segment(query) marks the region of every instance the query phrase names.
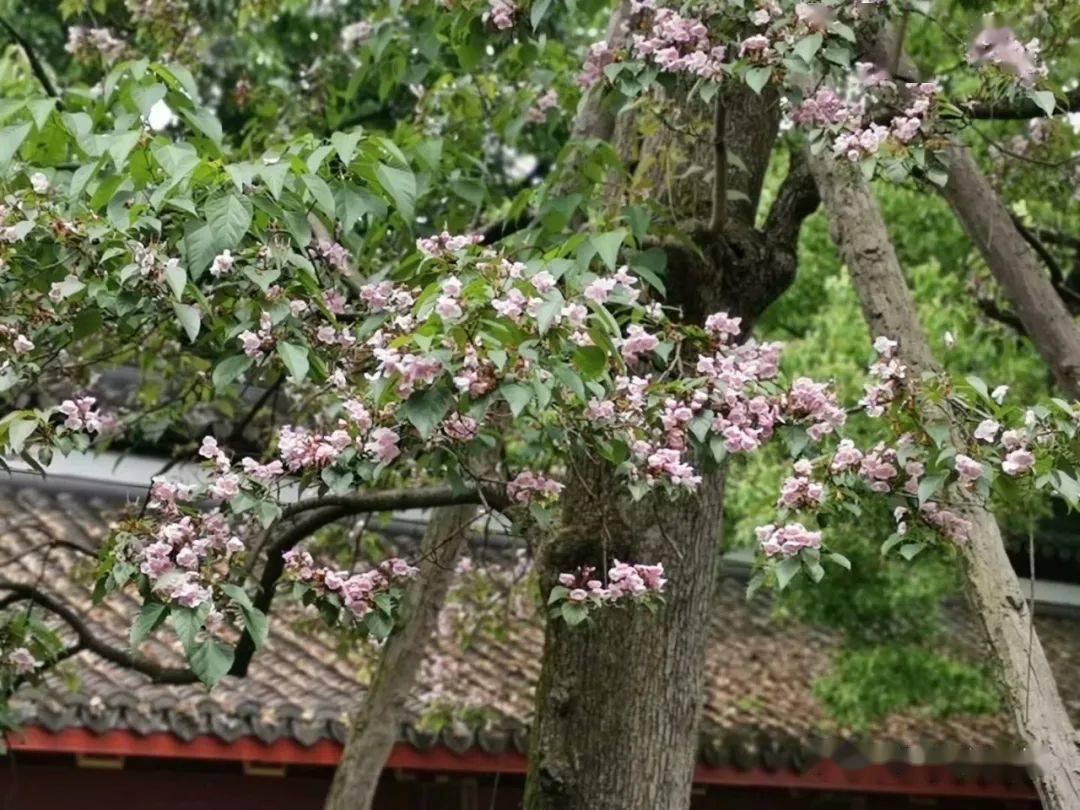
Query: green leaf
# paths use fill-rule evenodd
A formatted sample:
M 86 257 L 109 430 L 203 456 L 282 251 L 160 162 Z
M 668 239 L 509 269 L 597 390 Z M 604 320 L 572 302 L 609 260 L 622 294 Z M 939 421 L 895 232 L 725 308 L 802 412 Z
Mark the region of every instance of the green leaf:
M 415 392 L 401 407 L 400 411 L 405 417 L 417 430 L 422 438 L 426 439 L 431 435 L 434 429 L 445 417 L 453 403 L 453 398 L 449 393 L 438 387 L 432 387 L 423 391 Z
M 37 419 L 14 419 L 7 424 L 8 446 L 11 453 L 18 454 L 22 452 L 26 441 L 34 432 L 38 425 Z
M 852 567 L 848 558 L 841 554 L 834 552 L 832 552 L 827 554 L 825 558 L 833 563 L 850 571 Z
M 504 383 L 499 387 L 499 392 L 509 405 L 513 416 L 516 417 L 520 415 L 532 400 L 535 392 L 532 388 L 524 385 L 513 383 Z
M 187 273 L 183 266 L 178 263 L 173 263 L 168 265 L 164 273 L 165 280 L 175 298 L 179 300 L 183 297 L 183 292 L 187 282 Z
M 909 561 L 922 551 L 925 545 L 921 543 L 908 543 L 901 546 L 899 552 L 904 559 Z
M 795 53 L 799 56 L 808 64 L 812 63 L 813 58 L 821 48 L 823 38 L 821 33 L 814 33 L 799 40 L 795 45 L 793 49 Z
M 768 67 L 758 67 L 747 70 L 744 76 L 745 83 L 758 95 L 762 89 L 769 80 L 772 73 L 772 69 Z
M 206 639 L 196 648 L 189 657 L 189 662 L 194 673 L 206 686 L 211 687 L 227 674 L 233 663 L 235 652 L 232 647 L 213 639 Z
M 331 134 L 330 141 L 342 163 L 347 165 L 351 163 L 356 151 L 357 146 L 363 135 L 362 129 L 357 129 L 350 132 L 335 132 Z
M 590 242 L 608 269 L 614 269 L 617 263 L 619 251 L 628 232 L 626 228 L 592 236 Z
M 0 129 L 0 168 L 6 167 L 30 132 L 32 127 L 29 122 Z
M 201 326 L 201 314 L 199 310 L 196 306 L 174 302 L 173 307 L 175 313 L 181 325 L 191 342 L 195 341 L 199 334 Z
M 185 650 L 190 654 L 195 645 L 195 640 L 210 609 L 209 603 L 205 603 L 197 609 L 180 606 L 175 606 L 170 612 L 168 619 L 170 624 L 174 629 Z
M 538 28 L 539 25 L 551 4 L 551 0 L 533 0 L 532 6 L 530 10 L 530 22 L 534 31 Z
M 309 353 L 307 347 L 283 341 L 277 344 L 276 350 L 290 374 L 291 382 L 298 383 L 305 379 L 309 370 Z
M 566 599 L 569 593 L 569 589 L 562 585 L 558 585 L 553 588 L 547 601 L 548 606 Z
M 1046 90 L 1034 90 L 1029 93 L 1030 98 L 1048 117 L 1052 116 L 1056 107 L 1056 102 L 1053 92 Z
M 117 170 L 122 170 L 126 164 L 129 155 L 141 136 L 139 129 L 126 132 L 111 134 L 107 137 L 107 144 L 106 151 L 113 160 Z
M 567 601 L 562 604 L 561 611 L 562 618 L 572 627 L 580 624 L 586 620 L 588 616 L 588 609 L 583 605 L 576 602 Z
M 221 124 L 210 110 L 201 109 L 194 111 L 184 111 L 182 114 L 189 124 L 208 138 L 216 145 L 220 145 L 223 135 Z
M 218 252 L 216 238 L 213 230 L 209 224 L 197 222 L 189 222 L 186 227 L 183 243 L 185 261 L 193 278 L 197 279 L 211 263 Z
M 787 586 L 800 570 L 802 565 L 801 560 L 796 556 L 786 558 L 776 566 L 776 571 L 778 587 L 781 591 Z
M 151 632 L 163 623 L 169 613 L 169 607 L 166 603 L 154 602 L 144 604 L 131 629 L 130 644 L 132 648 L 137 648 L 147 637 Z
M 288 165 L 281 163 L 272 163 L 259 165 L 258 173 L 275 199 L 279 198 L 283 189 L 285 180 L 288 174 Z
M 240 586 L 232 584 L 221 585 L 221 589 L 240 609 L 245 628 L 251 637 L 257 650 L 265 643 L 268 634 L 268 619 L 264 613 L 255 607 L 246 591 Z
M 942 489 L 946 479 L 946 476 L 942 474 L 927 475 L 920 481 L 917 492 L 918 502 L 921 506 L 935 495 Z
M 383 188 L 393 200 L 401 216 L 411 228 L 414 220 L 414 206 L 417 192 L 415 177 L 412 172 L 406 169 L 395 168 L 380 162 L 376 167 L 375 172 L 376 177 Z
M 325 181 L 313 174 L 306 174 L 301 178 L 304 184 L 315 200 L 320 209 L 332 219 L 336 218 L 336 205 L 332 191 Z
M 212 381 L 215 388 L 220 389 L 232 383 L 254 363 L 253 358 L 243 354 L 239 354 L 223 359 L 215 368 L 212 375 Z
M 213 234 L 216 253 L 224 249 L 236 248 L 251 225 L 252 215 L 250 203 L 234 194 L 230 193 L 215 197 L 206 203 L 205 210 L 207 222 Z

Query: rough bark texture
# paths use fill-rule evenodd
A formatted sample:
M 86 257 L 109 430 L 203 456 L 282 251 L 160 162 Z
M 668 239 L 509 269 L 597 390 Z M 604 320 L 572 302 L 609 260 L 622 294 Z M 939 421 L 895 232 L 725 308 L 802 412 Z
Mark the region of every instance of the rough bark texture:
M 433 512 L 421 545 L 420 575 L 402 600 L 399 628 L 386 643 L 373 681 L 354 717 L 346 744 L 325 804 L 326 810 L 364 810 L 371 806 L 381 772 L 395 742 L 404 717 L 405 703 L 411 692 L 436 624 L 438 613 L 444 602 L 457 559 L 467 540 L 469 525 L 476 513 L 476 506 L 441 507 Z
M 992 274 L 1005 291 L 1016 313 L 1039 353 L 1047 363 L 1059 385 L 1071 397 L 1080 398 L 1080 332 L 1031 246 L 1016 227 L 1000 198 L 976 163 L 969 149 L 956 144 L 949 151 L 949 174 L 943 192 L 966 231 L 981 252 Z
M 558 574 L 586 563 L 602 570 L 614 560 L 664 564 L 669 580 L 664 605 L 654 615 L 642 608 L 598 610 L 591 625 L 570 628 L 560 619 L 548 620 L 524 801 L 526 810 L 687 810 L 696 758 L 705 655 L 719 557 L 723 494 L 722 471 L 712 471 L 692 497 L 651 496 L 636 504 L 629 501 L 623 486 L 605 465 L 579 457 L 570 462 L 561 528 L 543 540 L 538 558 L 541 594 L 548 594 Z M 610 131 L 632 179 L 632 194 L 665 200 L 691 243 L 673 240 L 661 243 L 667 254 L 668 303 L 680 305 L 685 320 L 699 322 L 709 312 L 724 309 L 743 316 L 745 329 L 793 281 L 798 225 L 808 212 L 799 183 L 787 182 L 763 230 L 753 228 L 763 175 L 776 136 L 778 112 L 772 95 L 755 96 L 747 91 L 734 91 L 727 99 L 725 141 L 748 169 L 728 172 L 729 186 L 748 197 L 729 204 L 723 233 L 712 233 L 707 226 L 713 196 L 705 181 L 712 175 L 714 141 L 709 108 L 670 104 L 672 125 L 643 136 L 632 114 L 621 118 Z M 608 185 L 614 205 L 624 190 Z
M 1008 559 L 996 520 L 986 509 L 974 503 L 965 510 L 974 527 L 970 540 L 960 547 L 966 575 L 969 598 L 983 626 L 999 665 L 999 678 L 1022 739 L 1030 746 L 1034 760 L 1033 775 L 1045 809 L 1059 810 L 1080 808 L 1080 749 L 1038 636 L 1029 633 L 1030 610 Z M 825 155 L 810 158 L 813 174 L 826 207 L 830 230 L 850 273 L 866 319 L 874 335 L 884 335 L 900 342 L 900 357 L 911 367 L 930 372 L 938 369 L 917 317 L 915 306 L 879 210 L 866 181 L 854 170 Z M 961 441 L 953 421 L 954 442 Z
M 711 601 L 716 580 L 723 483 L 717 473 L 702 484 L 699 495 L 673 500 L 655 496 L 631 505 L 607 468 L 582 461 L 568 482 L 562 531 L 545 544 L 539 561 L 543 592 L 554 586 L 558 573 L 586 563 L 600 568 L 614 559 L 664 562 L 670 581 L 665 604 L 655 615 L 643 609 L 597 610 L 593 624 L 571 628 L 556 618 L 548 623 L 525 801 L 528 810 L 683 810 L 688 806 L 698 742 L 697 732 Z

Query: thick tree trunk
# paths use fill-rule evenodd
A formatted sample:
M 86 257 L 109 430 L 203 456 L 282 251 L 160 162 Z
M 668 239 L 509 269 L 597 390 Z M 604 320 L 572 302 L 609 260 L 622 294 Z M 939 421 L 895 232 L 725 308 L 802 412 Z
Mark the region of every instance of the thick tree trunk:
M 983 507 L 972 504 L 966 511 L 974 526 L 970 540 L 960 546 L 970 600 L 983 626 L 996 659 L 1003 690 L 1022 739 L 1030 747 L 1034 760 L 1033 777 L 1046 810 L 1074 810 L 1080 806 L 1080 749 L 1039 638 L 1030 632 L 1031 612 L 1009 563 L 996 519 Z M 900 357 L 914 369 L 932 371 L 938 368 L 917 318 L 915 307 L 877 204 L 864 178 L 847 164 L 841 165 L 826 155 L 808 158 L 826 209 L 830 230 L 848 268 L 872 335 L 884 335 L 898 341 Z
M 664 604 L 655 614 L 641 607 L 599 609 L 589 625 L 570 627 L 560 619 L 549 619 L 530 752 L 530 765 L 524 805 L 529 810 L 685 810 L 688 806 L 698 746 L 698 724 L 713 593 L 717 575 L 723 489 L 719 473 L 705 479 L 698 494 L 676 499 L 654 495 L 632 505 L 606 468 L 583 462 L 568 479 L 562 531 L 543 545 L 539 563 L 542 593 L 555 586 L 558 574 L 588 563 L 600 568 L 616 559 L 635 562 L 663 561 L 669 579 Z
M 402 599 L 400 626 L 386 642 L 374 679 L 354 717 L 346 744 L 325 804 L 326 810 L 365 810 L 371 806 L 383 767 L 397 738 L 398 729 L 404 718 L 405 704 L 414 686 L 419 668 L 426 653 L 460 553 L 467 541 L 469 526 L 476 513 L 476 506 L 469 505 L 437 508 L 432 514 L 421 545 L 420 575 Z
M 943 193 L 986 262 L 989 269 L 1006 294 L 1037 350 L 1047 363 L 1059 385 L 1071 397 L 1080 399 L 1080 330 L 1065 306 L 1035 253 L 1015 225 L 1000 198 L 976 163 L 969 149 L 956 144 L 948 151 L 949 173 Z

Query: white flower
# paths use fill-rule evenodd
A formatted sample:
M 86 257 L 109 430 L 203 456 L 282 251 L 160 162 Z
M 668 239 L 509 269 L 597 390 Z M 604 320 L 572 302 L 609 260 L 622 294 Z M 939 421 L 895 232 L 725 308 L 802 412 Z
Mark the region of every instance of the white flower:
M 33 189 L 36 194 L 43 195 L 47 193 L 50 188 L 50 182 L 44 173 L 40 172 L 35 172 L 30 178 L 30 182 Z
M 151 107 L 145 117 L 145 121 L 150 128 L 155 131 L 160 131 L 165 129 L 176 120 L 172 110 L 164 100 L 157 100 Z
M 1001 404 L 1003 401 L 1010 387 L 1006 385 L 998 385 L 991 393 L 991 397 L 996 403 Z
M 954 348 L 956 341 L 955 337 L 951 331 L 946 331 L 943 336 L 943 341 L 946 348 Z

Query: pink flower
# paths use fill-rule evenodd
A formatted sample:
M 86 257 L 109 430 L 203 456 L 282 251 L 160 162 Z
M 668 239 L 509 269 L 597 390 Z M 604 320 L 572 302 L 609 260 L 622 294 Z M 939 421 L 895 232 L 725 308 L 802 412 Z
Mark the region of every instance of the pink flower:
M 966 481 L 974 481 L 981 477 L 983 472 L 983 468 L 981 464 L 965 454 L 957 454 L 954 460 L 954 466 L 959 476 Z
M 992 419 L 985 419 L 978 425 L 973 434 L 975 439 L 984 443 L 992 443 L 1001 427 L 999 423 Z
M 42 665 L 41 662 L 37 661 L 26 647 L 17 647 L 10 652 L 8 656 L 8 660 L 18 674 L 25 675 L 29 674 Z
M 401 454 L 398 447 L 399 437 L 393 430 L 381 426 L 372 431 L 371 436 L 365 446 L 365 451 L 371 455 L 381 464 L 388 463 Z
M 627 336 L 622 342 L 621 353 L 624 359 L 631 365 L 636 364 L 640 356 L 654 350 L 659 344 L 659 340 L 654 336 L 648 333 L 639 324 L 633 324 L 628 327 Z
M 23 334 L 18 334 L 13 342 L 12 347 L 15 353 L 20 355 L 32 351 L 35 347 L 34 343 L 31 341 Z
M 1001 465 L 1003 471 L 1010 476 L 1017 476 L 1028 471 L 1034 466 L 1035 458 L 1033 454 L 1026 449 L 1017 449 L 1008 453 Z

